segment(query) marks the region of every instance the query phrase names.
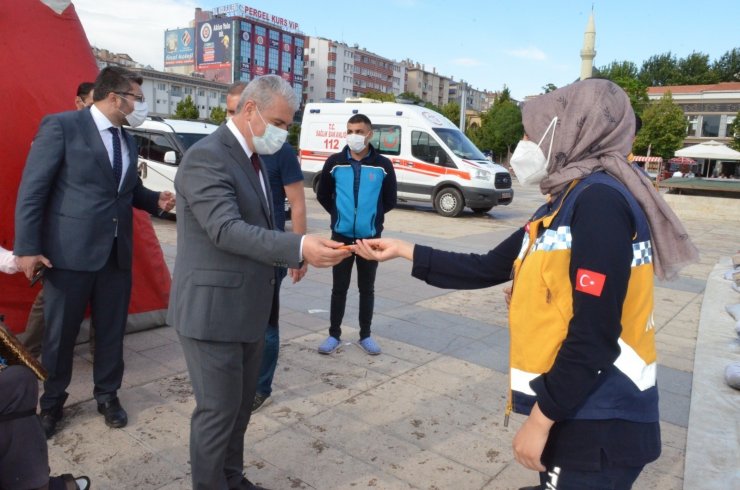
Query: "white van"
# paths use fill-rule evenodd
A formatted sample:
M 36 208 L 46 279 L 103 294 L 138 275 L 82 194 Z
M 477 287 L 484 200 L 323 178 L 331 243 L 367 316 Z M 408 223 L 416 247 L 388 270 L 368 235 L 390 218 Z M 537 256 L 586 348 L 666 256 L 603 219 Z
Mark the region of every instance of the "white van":
M 133 136 L 137 143 L 139 152 L 138 165 L 139 174 L 145 186 L 153 191 L 163 191 L 167 190 L 175 193 L 174 184 L 175 175 L 180 162 L 186 150 L 196 142 L 215 131 L 219 126 L 203 122 L 159 118 L 150 116 L 143 124 L 135 128 L 126 127 L 126 131 Z
M 328 156 L 341 150 L 345 145 L 347 120 L 355 113 L 365 114 L 372 122 L 374 135 L 371 141 L 373 146 L 392 161 L 398 182 L 397 196 L 400 201 L 430 201 L 440 215 L 452 217 L 459 216 L 466 206 L 477 212 L 486 212 L 498 205 L 508 205 L 513 199 L 510 174 L 505 168 L 488 160 L 454 124 L 439 113 L 420 106 L 396 103 L 345 102 L 341 103 L 308 103 L 305 108 L 300 132 L 299 157 L 306 184 L 316 190 L 323 165 Z

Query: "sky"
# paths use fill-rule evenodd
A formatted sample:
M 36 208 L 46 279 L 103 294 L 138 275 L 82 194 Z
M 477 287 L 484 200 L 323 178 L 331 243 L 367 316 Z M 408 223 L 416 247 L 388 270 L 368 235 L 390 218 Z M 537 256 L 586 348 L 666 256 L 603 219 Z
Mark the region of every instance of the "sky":
M 580 74 L 580 52 L 589 15 L 593 6 L 596 31 L 596 68 L 616 61 L 630 60 L 638 65 L 653 55 L 670 52 L 680 58 L 697 51 L 708 55 L 711 63 L 733 48 L 740 48 L 738 25 L 740 18 L 740 0 L 715 0 L 706 5 L 666 0 L 459 0 L 452 2 L 432 0 L 377 0 L 365 2 L 251 0 L 243 2 L 222 0 L 72 0 L 91 44 L 118 53 L 127 53 L 136 61 L 162 70 L 164 30 L 187 26 L 197 6 L 205 10 L 233 3 L 240 3 L 298 23 L 300 31 L 309 36 L 317 36 L 359 46 L 386 58 L 398 61 L 410 59 L 442 75 L 465 81 L 476 89 L 498 91 L 507 86 L 516 100 L 543 92 L 543 86 L 551 83 L 559 87 L 574 81 Z

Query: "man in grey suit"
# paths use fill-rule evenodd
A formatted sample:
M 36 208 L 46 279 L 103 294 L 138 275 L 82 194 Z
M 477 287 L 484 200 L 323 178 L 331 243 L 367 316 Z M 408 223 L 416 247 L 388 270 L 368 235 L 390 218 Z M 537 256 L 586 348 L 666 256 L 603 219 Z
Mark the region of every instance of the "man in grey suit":
M 137 174 L 137 148 L 133 138 L 120 128 L 126 121 L 133 126 L 144 121 L 147 109 L 141 90 L 142 76 L 122 68 L 108 67 L 101 71 L 94 85 L 94 104 L 88 109 L 49 115 L 43 119 L 30 149 L 18 193 L 15 216 L 15 252 L 22 270 L 28 278 L 45 268 L 44 277 L 46 330 L 44 335 L 42 355 L 43 364 L 49 373 L 40 402 L 42 424 L 48 438 L 53 435 L 60 420 L 72 373 L 73 351 L 78 331 L 89 302 L 97 334 L 94 364 L 94 396 L 108 426 L 118 428 L 127 425 L 127 415 L 117 397 L 124 371 L 123 340 L 131 289 L 132 235 L 132 206 L 154 213 L 159 209 L 168 210 L 174 206 L 174 197 L 170 192 L 157 193 L 144 188 Z
M 294 89 L 279 76 L 270 75 L 256 78 L 243 91 L 234 118 L 190 148 L 179 167 L 175 181 L 178 198 L 177 254 L 167 322 L 174 326 L 179 334 L 196 400 L 191 422 L 190 449 L 193 488 L 197 490 L 260 489 L 243 476 L 244 439 L 251 412 L 275 282 L 274 267 L 299 268 L 303 260 L 317 267 L 333 266 L 351 253 L 337 248 L 341 243 L 313 236 L 303 236 L 275 231 L 267 171 L 257 154 L 274 154 L 282 145 L 298 105 Z

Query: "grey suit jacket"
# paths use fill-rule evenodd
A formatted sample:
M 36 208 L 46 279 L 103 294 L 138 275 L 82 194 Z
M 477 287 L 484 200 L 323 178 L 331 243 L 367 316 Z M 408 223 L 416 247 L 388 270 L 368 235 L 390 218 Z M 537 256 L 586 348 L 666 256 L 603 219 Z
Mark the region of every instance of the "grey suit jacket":
M 130 270 L 132 257 L 132 205 L 152 213 L 157 213 L 159 194 L 144 187 L 137 173 L 137 146 L 132 137 L 123 131 L 129 151 L 130 161 L 120 191 L 116 185 L 111 162 L 89 109 L 55 114 L 44 117 L 34 139 L 25 165 L 16 203 L 14 253 L 19 256 L 44 254 L 56 268 L 80 271 L 96 271 L 104 266 L 110 255 L 116 233 L 118 238 L 118 266 Z
M 299 267 L 301 236 L 274 230 L 270 200 L 264 194 L 259 178 L 246 154 L 226 125 L 189 148 L 181 163 L 175 179 L 177 198 L 177 254 L 167 320 L 181 335 L 202 340 L 244 342 L 255 342 L 263 336 L 270 312 L 275 281 L 274 266 Z M 263 164 L 262 173 L 269 188 L 266 169 Z

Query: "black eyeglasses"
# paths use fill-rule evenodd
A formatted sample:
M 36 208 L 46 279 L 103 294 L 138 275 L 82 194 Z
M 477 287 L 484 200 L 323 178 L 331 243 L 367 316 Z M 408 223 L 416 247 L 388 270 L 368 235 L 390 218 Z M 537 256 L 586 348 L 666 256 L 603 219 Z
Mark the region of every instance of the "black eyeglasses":
M 139 95 L 129 92 L 114 92 L 117 94 L 122 96 L 126 96 L 126 95 L 134 97 L 137 101 L 141 102 L 145 102 L 145 98 L 143 95 Z

